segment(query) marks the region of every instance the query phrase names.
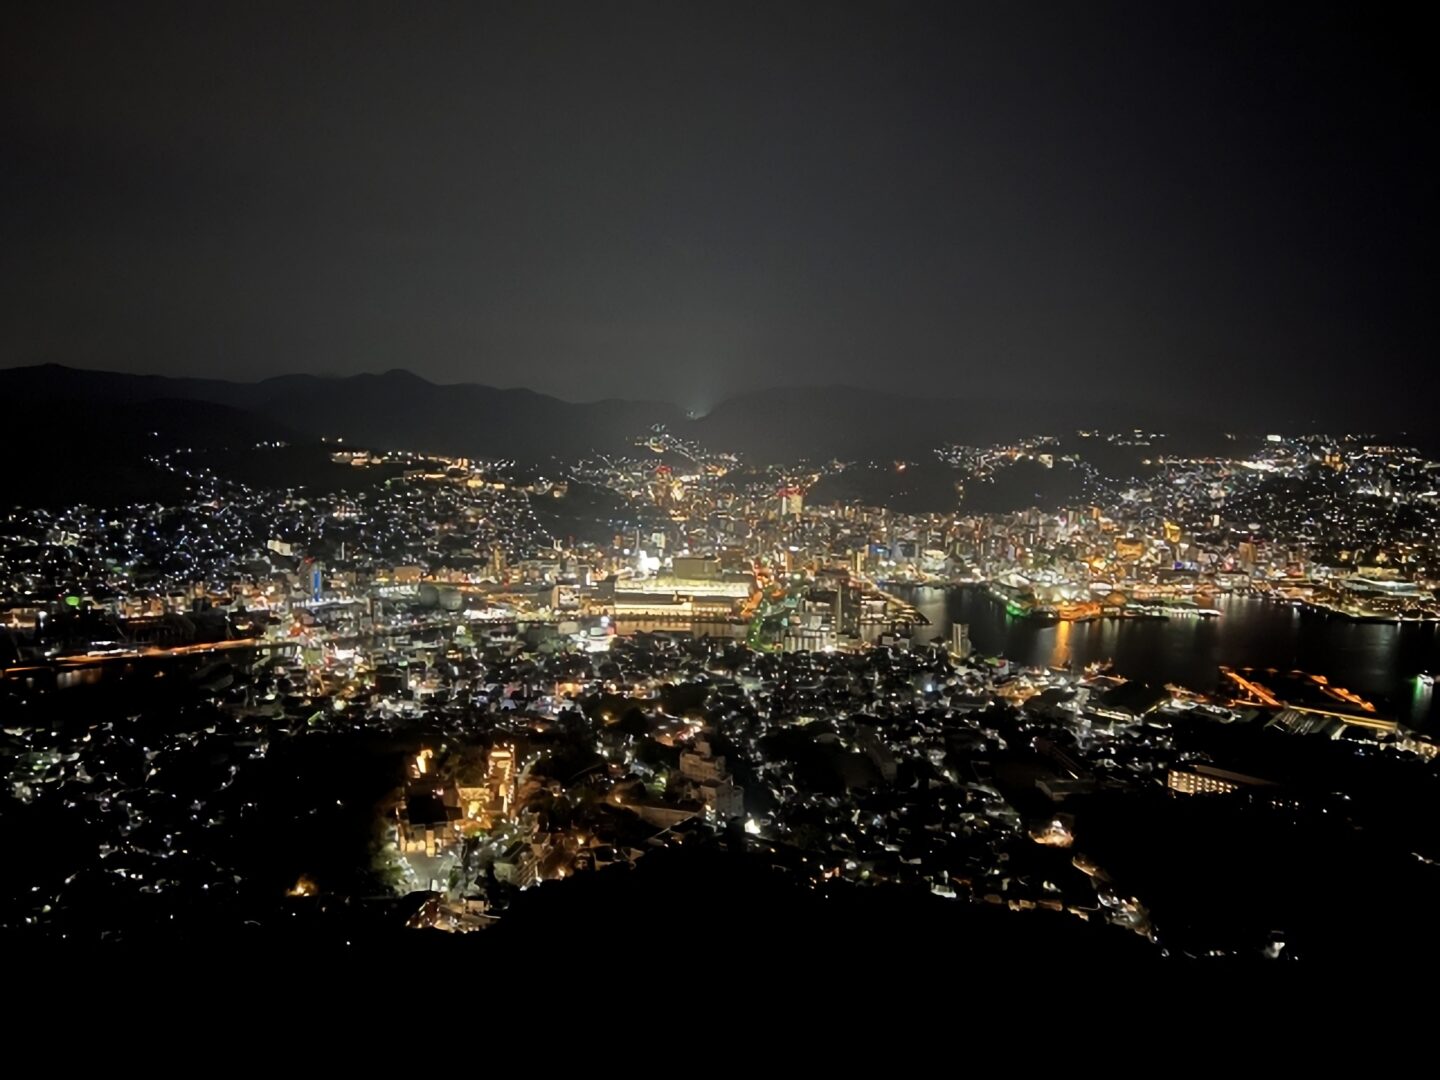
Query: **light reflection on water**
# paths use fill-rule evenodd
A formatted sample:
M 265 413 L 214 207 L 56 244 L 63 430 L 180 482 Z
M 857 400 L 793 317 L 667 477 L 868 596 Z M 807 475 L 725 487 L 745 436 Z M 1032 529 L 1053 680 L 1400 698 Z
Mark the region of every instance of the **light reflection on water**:
M 1171 681 L 1203 691 L 1216 687 L 1219 666 L 1297 669 L 1322 675 L 1387 707 L 1389 712 L 1412 726 L 1438 728 L 1433 690 L 1421 687 L 1415 677 L 1421 670 L 1440 672 L 1440 631 L 1435 624 L 1398 624 L 1347 620 L 1249 597 L 1218 597 L 1219 618 L 1173 617 L 1167 620 L 1101 620 L 1085 623 L 1041 624 L 1007 615 L 1003 606 L 981 588 L 894 588 L 932 622 L 919 633 L 949 639 L 951 621 L 968 622 L 972 642 L 980 653 L 1003 655 L 1025 665 L 1081 668 L 1089 663 L 1113 660 L 1119 674 L 1157 684 Z

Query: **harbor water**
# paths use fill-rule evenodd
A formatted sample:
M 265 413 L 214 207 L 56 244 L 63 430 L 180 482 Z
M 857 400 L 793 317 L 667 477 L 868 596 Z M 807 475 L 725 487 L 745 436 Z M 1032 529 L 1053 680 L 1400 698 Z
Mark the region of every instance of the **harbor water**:
M 1112 662 L 1118 675 L 1155 684 L 1176 683 L 1202 692 L 1216 688 L 1220 666 L 1316 673 L 1373 701 L 1383 713 L 1420 730 L 1440 731 L 1440 711 L 1435 708 L 1433 691 L 1416 678 L 1423 671 L 1440 674 L 1440 626 L 1434 623 L 1362 622 L 1258 598 L 1234 595 L 1217 598 L 1220 617 L 1173 616 L 1167 619 L 1100 619 L 1089 622 L 1044 623 L 1012 615 L 983 587 L 964 586 L 951 588 L 891 587 L 895 594 L 913 604 L 931 623 L 916 632 L 949 640 L 951 623 L 968 623 L 972 643 L 977 653 L 1004 656 L 1022 665 L 1079 669 L 1091 663 Z

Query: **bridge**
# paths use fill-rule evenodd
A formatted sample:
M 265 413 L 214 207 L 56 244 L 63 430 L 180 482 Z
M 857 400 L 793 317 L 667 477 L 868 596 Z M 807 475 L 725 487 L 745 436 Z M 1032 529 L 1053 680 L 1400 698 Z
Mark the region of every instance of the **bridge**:
M 92 671 L 97 679 L 105 671 L 120 665 L 144 664 L 150 667 L 172 661 L 195 661 L 201 663 L 247 654 L 293 655 L 301 648 L 298 642 L 247 638 L 169 647 L 148 646 L 115 648 L 39 659 L 0 669 L 0 678 L 11 680 L 33 679 L 39 676 L 53 676 L 59 686 L 70 685 L 82 672 Z M 88 682 L 93 680 L 81 677 L 79 681 Z

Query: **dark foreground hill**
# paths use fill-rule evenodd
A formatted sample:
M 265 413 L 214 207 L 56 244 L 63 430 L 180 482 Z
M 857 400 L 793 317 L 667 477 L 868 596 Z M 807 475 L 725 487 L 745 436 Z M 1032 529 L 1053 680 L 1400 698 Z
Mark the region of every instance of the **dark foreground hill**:
M 966 964 L 1069 965 L 1146 964 L 1160 959 L 1158 950 L 1132 933 L 1047 912 L 1021 913 L 935 897 L 921 887 L 844 888 L 824 894 L 748 857 L 709 850 L 672 850 L 649 855 L 630 870 L 620 868 L 589 874 L 523 893 L 494 930 L 472 938 L 475 947 L 498 956 L 516 955 L 535 947 L 579 961 L 598 950 L 642 954 L 665 941 L 667 950 L 694 948 L 730 980 L 763 984 L 769 965 L 807 959 L 860 973 L 887 970 L 899 978 Z

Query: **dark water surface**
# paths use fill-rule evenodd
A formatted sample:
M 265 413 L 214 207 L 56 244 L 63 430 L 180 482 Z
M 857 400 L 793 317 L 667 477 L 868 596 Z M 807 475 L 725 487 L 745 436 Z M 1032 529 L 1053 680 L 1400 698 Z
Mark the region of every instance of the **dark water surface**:
M 1373 701 L 1383 712 L 1413 727 L 1440 731 L 1440 715 L 1431 690 L 1420 686 L 1414 676 L 1426 670 L 1440 674 L 1440 625 L 1357 622 L 1250 597 L 1218 597 L 1219 618 L 1174 617 L 1167 620 L 1104 620 L 1046 625 L 1010 616 L 983 588 L 896 587 L 893 591 L 915 605 L 933 624 L 920 632 L 949 638 L 951 622 L 968 623 L 974 648 L 982 654 L 1001 655 L 1026 665 L 1064 667 L 1110 660 L 1121 675 L 1156 684 L 1172 682 L 1205 692 L 1216 687 L 1220 665 L 1303 671 L 1320 675 Z

